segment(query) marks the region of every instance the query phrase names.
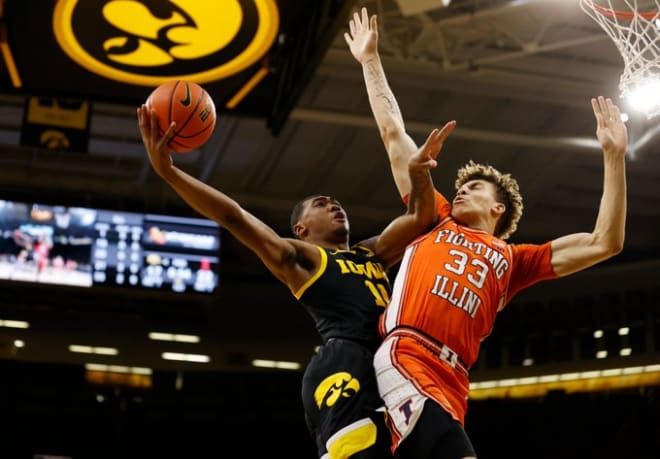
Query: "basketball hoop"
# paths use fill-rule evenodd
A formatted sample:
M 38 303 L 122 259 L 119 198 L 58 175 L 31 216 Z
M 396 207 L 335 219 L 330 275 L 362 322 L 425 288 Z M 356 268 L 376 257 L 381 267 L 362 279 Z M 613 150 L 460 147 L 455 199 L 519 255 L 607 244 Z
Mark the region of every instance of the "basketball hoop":
M 619 82 L 620 96 L 634 102 L 638 101 L 649 119 L 660 114 L 660 0 L 580 0 L 581 8 L 602 27 L 614 42 L 624 61 L 624 69 Z

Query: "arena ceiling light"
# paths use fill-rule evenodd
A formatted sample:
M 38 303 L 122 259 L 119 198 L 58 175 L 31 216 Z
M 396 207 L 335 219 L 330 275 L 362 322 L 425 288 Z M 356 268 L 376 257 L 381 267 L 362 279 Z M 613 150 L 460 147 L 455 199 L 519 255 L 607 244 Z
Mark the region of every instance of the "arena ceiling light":
M 407 16 L 413 15 L 436 9 L 449 6 L 452 0 L 396 0 L 402 15 Z

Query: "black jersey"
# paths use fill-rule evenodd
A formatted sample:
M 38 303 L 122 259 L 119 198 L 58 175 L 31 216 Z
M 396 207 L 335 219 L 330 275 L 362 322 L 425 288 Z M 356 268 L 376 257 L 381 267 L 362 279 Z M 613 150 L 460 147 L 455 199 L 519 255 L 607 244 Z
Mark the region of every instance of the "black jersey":
M 381 341 L 378 329 L 378 322 L 390 297 L 390 284 L 384 268 L 373 252 L 362 246 L 357 245 L 348 250 L 330 250 L 319 247 L 321 262 L 319 269 L 294 295 L 313 318 L 324 343 L 312 357 L 303 376 L 301 394 L 308 428 L 317 445 L 319 457 L 378 459 L 391 457 L 389 432 L 385 423 L 383 403 L 379 396 L 373 364 L 373 353 Z
M 385 269 L 372 251 L 357 244 L 348 250 L 331 250 L 318 247 L 321 254 L 322 261 L 317 273 L 294 294 L 314 319 L 316 327 L 325 343 L 331 338 L 344 338 L 363 343 L 373 350 L 381 341 L 378 331 L 378 320 L 390 298 L 391 288 Z

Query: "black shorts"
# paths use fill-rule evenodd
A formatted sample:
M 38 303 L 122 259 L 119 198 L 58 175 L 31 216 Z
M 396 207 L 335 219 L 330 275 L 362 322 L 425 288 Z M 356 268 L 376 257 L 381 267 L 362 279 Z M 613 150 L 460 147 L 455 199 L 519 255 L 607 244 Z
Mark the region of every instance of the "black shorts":
M 437 403 L 431 400 L 426 400 L 421 415 L 409 436 L 402 441 L 396 452 L 398 458 L 403 459 L 461 459 L 465 457 L 476 456 L 473 446 L 462 425 Z
M 373 363 L 373 352 L 358 343 L 342 339 L 333 339 L 319 349 L 312 358 L 304 373 L 302 384 L 302 398 L 307 425 L 317 445 L 319 458 L 326 455 L 329 448 L 335 452 L 340 450 L 346 453 L 338 457 L 365 458 L 383 458 L 392 457 L 390 450 L 391 438 L 385 422 L 384 405 L 378 393 Z

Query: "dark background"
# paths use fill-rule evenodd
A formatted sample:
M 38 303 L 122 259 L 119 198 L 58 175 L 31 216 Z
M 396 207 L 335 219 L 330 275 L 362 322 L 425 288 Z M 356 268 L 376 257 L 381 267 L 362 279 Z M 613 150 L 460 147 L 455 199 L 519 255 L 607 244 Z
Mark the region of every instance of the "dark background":
M 291 458 L 315 458 L 315 449 L 304 425 L 299 397 L 300 374 L 185 372 L 177 376 L 182 380 L 181 389 L 176 389 L 176 373 L 160 371 L 154 375 L 154 387 L 147 391 L 106 387 L 90 388 L 84 381 L 83 371 L 78 367 L 1 362 L 3 376 L 0 391 L 4 415 L 2 458 L 29 459 L 35 454 L 58 454 L 81 459 L 175 457 L 259 457 L 281 455 Z M 659 394 L 655 387 L 597 393 L 577 394 L 550 393 L 543 398 L 473 401 L 469 407 L 466 425 L 479 457 L 484 459 L 537 457 L 541 459 L 594 457 L 654 459 L 660 450 L 658 425 Z

